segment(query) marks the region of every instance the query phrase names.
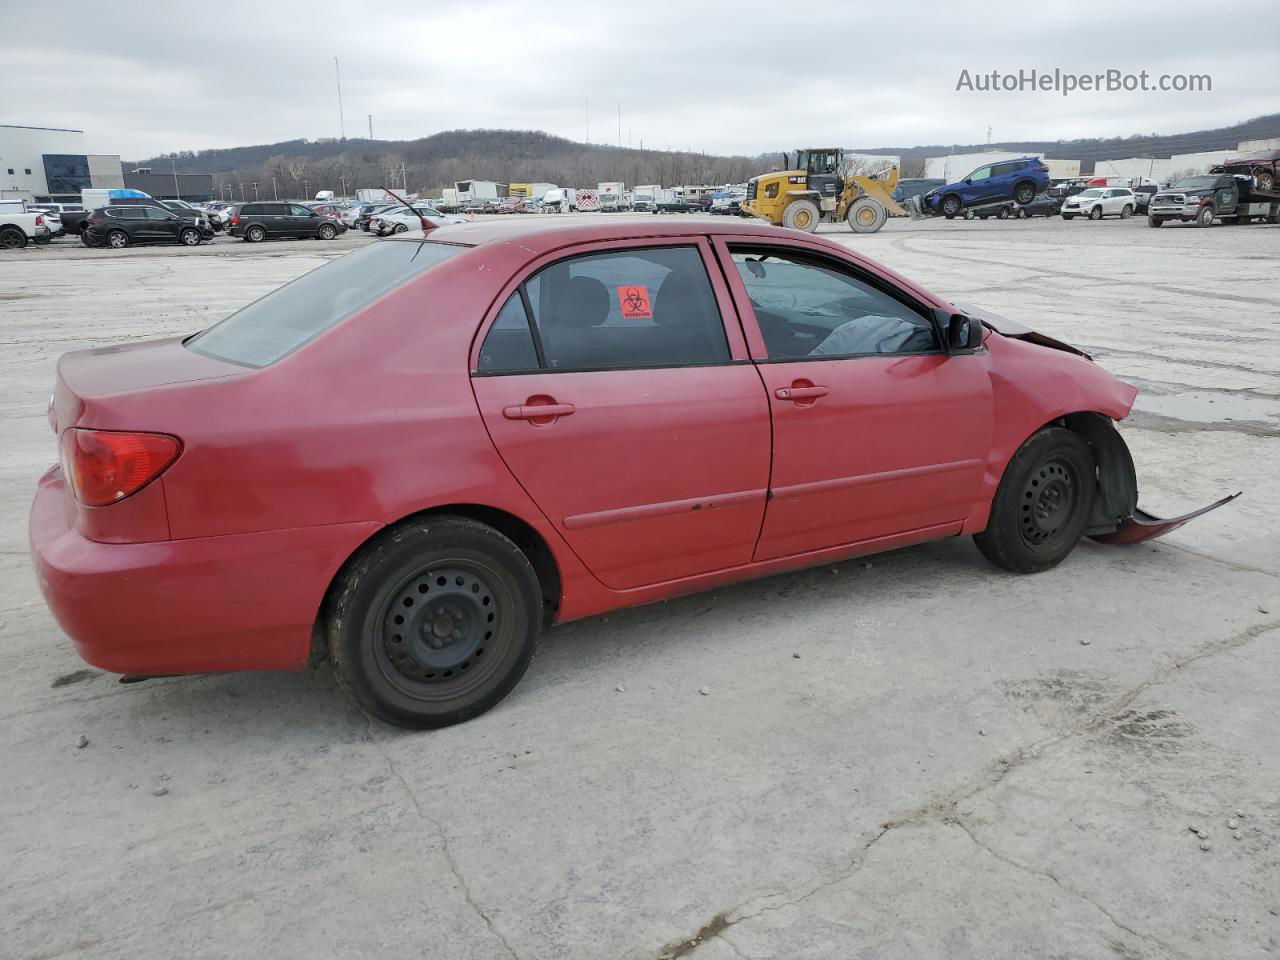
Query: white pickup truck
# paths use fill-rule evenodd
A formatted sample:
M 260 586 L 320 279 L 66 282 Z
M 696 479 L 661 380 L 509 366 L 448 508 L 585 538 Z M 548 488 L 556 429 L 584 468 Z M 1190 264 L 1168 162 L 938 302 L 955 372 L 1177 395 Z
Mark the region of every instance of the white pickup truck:
M 28 211 L 24 200 L 0 200 L 0 249 L 20 249 L 26 247 L 29 242 L 44 243 L 51 239 L 52 232 L 44 214 L 36 211 Z

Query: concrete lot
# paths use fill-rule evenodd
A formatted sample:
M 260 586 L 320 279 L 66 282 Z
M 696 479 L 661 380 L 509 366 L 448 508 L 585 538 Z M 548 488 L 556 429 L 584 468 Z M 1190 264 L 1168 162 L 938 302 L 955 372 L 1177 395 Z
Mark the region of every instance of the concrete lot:
M 44 411 L 58 353 L 99 343 L 192 331 L 365 238 L 250 245 L 222 240 L 203 248 L 89 251 L 72 242 L 0 255 L 3 486 L 0 491 L 0 604 L 5 651 L 0 679 L 0 958 L 430 957 L 435 958 L 903 958 L 1257 958 L 1280 954 L 1280 229 L 1268 226 L 1149 230 L 1142 221 L 1036 222 L 891 222 L 875 236 L 834 235 L 943 294 L 1016 317 L 1083 348 L 1143 390 L 1136 414 L 1122 428 L 1134 451 L 1146 508 L 1178 513 L 1243 488 L 1244 498 L 1156 543 L 1127 549 L 1084 544 L 1057 570 L 1031 578 L 998 573 L 964 540 L 946 541 L 554 629 L 516 693 L 484 718 L 437 733 L 409 733 L 370 722 L 343 700 L 327 672 L 159 680 L 127 687 L 82 665 L 40 601 L 26 554 L 25 515 L 36 477 L 56 458 Z

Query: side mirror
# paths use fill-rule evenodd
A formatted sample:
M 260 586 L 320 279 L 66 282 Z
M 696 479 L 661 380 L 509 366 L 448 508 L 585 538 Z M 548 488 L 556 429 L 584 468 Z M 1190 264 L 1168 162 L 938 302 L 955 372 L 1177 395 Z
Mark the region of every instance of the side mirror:
M 978 349 L 983 343 L 983 327 L 982 322 L 961 314 L 954 314 L 949 317 L 946 326 L 946 345 L 948 353 Z

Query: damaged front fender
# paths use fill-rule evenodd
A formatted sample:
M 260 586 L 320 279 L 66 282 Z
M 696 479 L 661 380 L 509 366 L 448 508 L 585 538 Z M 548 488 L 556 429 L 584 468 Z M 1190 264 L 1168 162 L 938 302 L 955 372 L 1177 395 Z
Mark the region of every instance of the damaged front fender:
M 1093 450 L 1098 469 L 1097 481 L 1098 485 L 1091 516 L 1085 534 L 1097 542 L 1114 545 L 1135 544 L 1155 539 L 1239 497 L 1238 492 L 1193 512 L 1171 519 L 1158 518 L 1139 508 L 1136 474 L 1131 454 L 1124 440 L 1110 419 L 1098 413 L 1072 414 L 1065 418 L 1067 427 L 1082 436 Z

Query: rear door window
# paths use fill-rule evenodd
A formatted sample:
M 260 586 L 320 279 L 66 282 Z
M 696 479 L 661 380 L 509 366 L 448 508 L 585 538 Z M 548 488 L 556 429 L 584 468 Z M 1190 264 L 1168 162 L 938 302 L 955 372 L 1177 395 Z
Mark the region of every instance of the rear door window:
M 546 368 L 557 370 L 583 370 L 706 365 L 730 362 L 730 354 L 719 310 L 701 255 L 696 247 L 657 247 L 586 255 L 561 261 L 538 272 L 525 285 Z
M 253 367 L 261 367 L 273 363 L 407 281 L 465 249 L 457 245 L 429 242 L 378 242 L 321 266 L 258 300 L 188 341 L 187 346 L 197 353 Z

